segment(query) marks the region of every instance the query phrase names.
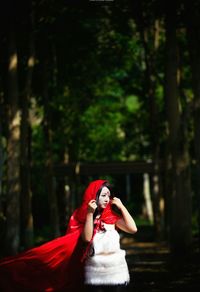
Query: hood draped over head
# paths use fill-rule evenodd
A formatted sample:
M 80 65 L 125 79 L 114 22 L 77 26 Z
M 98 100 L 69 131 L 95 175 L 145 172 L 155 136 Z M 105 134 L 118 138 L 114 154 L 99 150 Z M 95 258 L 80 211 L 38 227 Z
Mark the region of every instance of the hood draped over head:
M 94 199 L 94 200 L 98 199 L 96 197 L 99 190 L 105 183 L 109 182 L 105 180 L 95 180 L 90 183 L 86 189 L 83 198 L 81 206 L 75 210 L 70 219 L 67 232 L 72 232 L 80 228 L 82 228 L 85 222 L 87 213 L 88 205 L 89 202 Z M 117 214 L 113 212 L 111 208 L 111 204 L 109 203 L 105 209 L 103 211 L 100 218 L 105 223 L 109 224 L 113 224 L 120 218 Z

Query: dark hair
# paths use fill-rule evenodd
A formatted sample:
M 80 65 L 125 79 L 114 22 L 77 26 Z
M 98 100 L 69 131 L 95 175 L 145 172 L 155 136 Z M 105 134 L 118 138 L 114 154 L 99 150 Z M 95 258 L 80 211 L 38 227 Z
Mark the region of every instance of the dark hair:
M 107 182 L 104 182 L 99 189 L 96 194 L 96 199 L 95 197 L 96 201 L 96 202 L 98 206 L 99 197 L 101 192 L 103 188 L 103 187 L 107 187 L 109 189 L 111 196 L 111 200 L 113 197 L 113 193 L 111 185 Z M 96 217 L 98 213 L 98 208 L 97 208 L 94 213 L 93 216 L 93 218 L 97 218 Z

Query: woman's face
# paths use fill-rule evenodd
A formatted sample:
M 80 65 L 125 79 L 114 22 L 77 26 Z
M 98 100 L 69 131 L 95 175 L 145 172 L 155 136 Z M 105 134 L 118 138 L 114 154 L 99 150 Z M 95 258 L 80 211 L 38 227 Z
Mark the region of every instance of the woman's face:
M 110 201 L 110 191 L 107 187 L 103 187 L 100 193 L 98 201 L 98 207 L 101 209 L 105 209 L 108 204 Z

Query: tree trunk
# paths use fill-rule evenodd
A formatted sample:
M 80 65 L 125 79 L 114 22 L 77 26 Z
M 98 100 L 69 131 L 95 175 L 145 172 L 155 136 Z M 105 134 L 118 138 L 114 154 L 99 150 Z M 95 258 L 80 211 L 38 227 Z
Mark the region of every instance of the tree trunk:
M 2 122 L 0 119 L 0 221 L 3 215 L 2 202 L 2 184 L 3 168 L 3 163 L 4 165 L 3 159 L 4 161 L 3 156 L 3 151 L 2 138 L 3 140 L 2 133 Z M 3 112 L 2 109 L 2 104 L 1 95 L 0 98 L 0 116 L 2 117 Z
M 152 176 L 151 182 L 152 182 L 151 194 L 153 205 L 153 216 L 155 233 L 157 239 L 161 239 L 163 236 L 163 227 L 164 218 L 163 210 L 160 209 L 162 196 L 161 193 L 159 171 L 159 151 L 160 153 L 158 137 L 159 133 L 158 113 L 156 101 L 156 94 L 155 90 L 156 86 L 156 61 L 155 57 L 159 46 L 159 24 L 158 20 L 155 21 L 154 26 L 149 28 L 145 28 L 143 16 L 142 9 L 139 4 L 139 12 L 137 16 L 138 23 L 138 27 L 140 31 L 141 38 L 143 45 L 145 56 L 145 69 L 144 92 L 144 96 L 146 96 L 146 100 L 148 101 L 149 111 L 150 133 L 150 137 L 152 153 L 152 157 L 154 166 L 154 172 Z M 152 47 L 150 47 L 149 43 L 153 43 Z M 149 40 L 153 38 L 153 42 Z
M 7 198 L 6 205 L 7 203 L 6 217 L 7 223 L 6 246 L 6 252 L 9 254 L 15 254 L 19 251 L 20 235 L 20 207 L 19 203 L 20 195 L 20 173 L 19 160 L 20 148 L 19 144 L 20 138 L 20 113 L 18 105 L 18 86 L 17 73 L 18 59 L 15 40 L 15 35 L 11 29 L 8 40 L 9 63 L 8 64 L 8 128 L 7 155 Z
M 149 175 L 148 173 L 144 173 L 143 178 L 143 190 L 145 210 L 145 214 L 147 218 L 150 222 L 151 223 L 153 223 L 154 220 L 153 213 L 152 203 L 150 191 L 150 182 Z
M 3 169 L 5 161 L 5 158 L 3 144 L 2 126 L 2 121 L 0 118 L 0 229 L 2 229 L 1 227 L 5 220 L 4 216 L 3 205 L 3 200 L 2 196 L 3 196 L 2 192 L 3 178 Z M 2 118 L 3 114 L 3 102 L 0 98 L 0 115 Z M 0 233 L 0 241 L 1 239 L 1 231 Z M 0 97 L 1 99 L 1 95 Z
M 68 176 L 59 175 L 58 177 L 57 175 L 57 181 L 56 190 L 58 201 L 59 216 L 60 226 L 60 230 L 62 234 L 66 233 L 67 223 L 68 222 L 72 212 L 70 204 L 70 192 L 69 181 Z M 63 149 L 60 150 L 59 156 L 59 160 L 58 165 L 62 165 L 63 166 L 68 163 L 68 162 L 65 155 L 65 145 L 63 145 Z
M 31 22 L 30 29 L 29 50 L 29 54 L 27 64 L 27 72 L 25 89 L 24 93 L 22 97 L 22 106 L 21 129 L 21 151 L 20 155 L 21 169 L 21 241 L 22 245 L 25 249 L 30 248 L 33 244 L 33 228 L 32 205 L 32 196 L 30 182 L 30 129 L 29 110 L 31 91 L 32 77 L 35 59 L 34 45 L 33 32 L 33 14 L 31 13 L 29 21 Z
M 191 63 L 192 78 L 192 82 L 194 97 L 194 108 L 193 106 L 194 113 L 193 118 L 194 116 L 194 133 L 195 155 L 195 162 L 196 160 L 195 169 L 196 178 L 195 181 L 196 185 L 195 188 L 195 192 L 197 199 L 197 205 L 195 209 L 197 210 L 198 214 L 199 241 L 200 245 L 200 178 L 200 120 L 200 82 L 199 78 L 200 74 L 200 53 L 199 55 L 200 47 L 200 29 L 199 25 L 200 13 L 200 6 L 199 1 L 195 1 L 191 3 L 186 2 L 186 15 L 188 16 L 186 24 L 187 28 L 188 41 Z
M 46 153 L 46 183 L 49 205 L 50 216 L 51 234 L 53 238 L 54 238 L 60 235 L 59 221 L 58 210 L 58 206 L 56 194 L 55 180 L 53 171 L 52 150 L 52 139 L 51 120 L 49 100 L 48 87 L 48 73 L 47 75 L 48 69 L 48 63 L 44 61 L 44 75 L 43 73 L 44 81 L 44 85 L 43 83 L 44 89 L 43 95 L 44 99 L 44 133 L 45 137 Z
M 165 79 L 166 77 L 165 89 L 166 107 L 169 130 L 168 145 L 169 146 L 168 161 L 168 181 L 170 185 L 168 196 L 170 196 L 170 211 L 169 215 L 170 221 L 170 237 L 171 251 L 175 254 L 184 254 L 190 251 L 191 245 L 191 196 L 190 173 L 187 136 L 182 135 L 185 129 L 181 129 L 181 120 L 178 95 L 177 72 L 177 50 L 176 27 L 176 8 L 172 5 L 168 11 L 167 9 L 166 18 L 166 66 Z

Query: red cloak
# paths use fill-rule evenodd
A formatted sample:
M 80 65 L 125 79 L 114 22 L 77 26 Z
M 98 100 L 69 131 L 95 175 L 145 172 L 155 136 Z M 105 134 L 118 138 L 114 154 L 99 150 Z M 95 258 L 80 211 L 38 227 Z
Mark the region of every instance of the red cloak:
M 104 180 L 97 180 L 90 183 L 84 194 L 81 206 L 75 210 L 70 219 L 67 230 L 66 235 L 60 237 L 35 248 L 26 251 L 16 256 L 5 258 L 0 261 L 0 291 L 5 292 L 43 292 L 58 291 L 56 292 L 73 291 L 76 287 L 80 288 L 83 283 L 83 271 L 84 263 L 83 259 L 88 247 L 83 242 L 80 237 L 86 218 L 88 202 L 93 199 L 96 199 L 96 195 L 101 186 L 107 181 Z M 108 224 L 113 224 L 120 218 L 112 211 L 110 203 L 102 213 L 100 222 L 102 221 Z

